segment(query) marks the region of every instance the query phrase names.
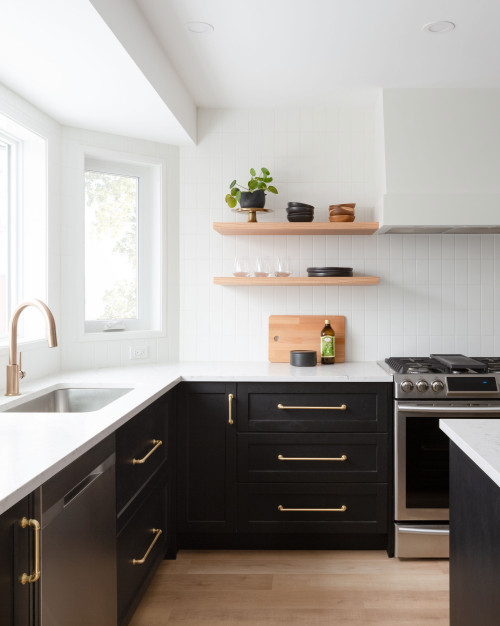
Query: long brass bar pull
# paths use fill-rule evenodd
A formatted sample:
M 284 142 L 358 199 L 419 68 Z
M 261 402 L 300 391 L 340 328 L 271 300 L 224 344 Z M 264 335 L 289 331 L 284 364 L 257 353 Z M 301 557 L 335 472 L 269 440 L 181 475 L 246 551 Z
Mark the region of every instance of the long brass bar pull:
M 343 505 L 339 508 L 285 508 L 280 504 L 277 509 L 281 512 L 344 512 L 347 510 L 347 506 Z
M 301 410 L 340 410 L 344 411 L 347 409 L 347 405 L 343 404 L 339 406 L 286 406 L 280 403 L 277 406 L 278 409 L 296 410 L 300 409 Z
M 164 443 L 160 440 L 153 439 L 152 442 L 155 446 L 141 459 L 135 459 L 135 457 L 132 461 L 133 465 L 145 463 L 148 458 Z
M 23 517 L 20 522 L 20 527 L 25 528 L 30 527 L 34 529 L 34 570 L 32 574 L 23 573 L 20 578 L 21 584 L 32 583 L 36 582 L 40 577 L 41 573 L 40 568 L 40 523 L 35 519 L 30 519 Z
M 347 455 L 343 454 L 342 456 L 338 457 L 285 457 L 280 453 L 277 458 L 281 461 L 324 461 L 343 462 L 347 460 Z
M 229 395 L 228 393 L 228 424 L 233 425 L 234 423 L 232 411 L 233 400 L 234 398 L 234 394 L 230 393 Z
M 153 528 L 150 532 L 155 533 L 155 536 L 153 540 L 148 549 L 144 555 L 142 559 L 132 559 L 132 564 L 135 565 L 140 565 L 144 564 L 155 544 L 158 540 L 161 534 L 162 534 L 162 530 Z

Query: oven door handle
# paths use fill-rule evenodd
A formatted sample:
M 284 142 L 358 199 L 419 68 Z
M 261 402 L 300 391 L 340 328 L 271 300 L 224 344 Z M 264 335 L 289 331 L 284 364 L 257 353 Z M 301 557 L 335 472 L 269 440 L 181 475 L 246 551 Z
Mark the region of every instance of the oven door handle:
M 398 532 L 406 534 L 415 534 L 438 535 L 446 535 L 446 536 L 450 534 L 449 527 L 443 528 L 439 528 L 431 526 L 398 526 Z
M 398 403 L 397 408 L 398 413 L 431 413 L 438 416 L 440 415 L 459 414 L 467 413 L 470 414 L 496 414 L 500 416 L 500 405 L 496 406 L 447 406 L 441 407 L 437 406 L 417 405 Z

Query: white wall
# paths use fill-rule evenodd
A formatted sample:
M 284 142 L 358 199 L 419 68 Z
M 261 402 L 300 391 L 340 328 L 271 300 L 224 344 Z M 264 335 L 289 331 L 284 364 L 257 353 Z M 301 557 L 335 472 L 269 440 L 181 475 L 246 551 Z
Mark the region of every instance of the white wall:
M 169 145 L 66 127 L 63 130 L 63 154 L 62 175 L 63 179 L 61 241 L 62 334 L 64 339 L 62 347 L 62 369 L 94 368 L 133 365 L 178 359 L 178 265 L 179 165 L 178 148 Z M 165 163 L 167 173 L 162 204 L 166 265 L 163 269 L 166 292 L 166 327 L 162 335 L 142 338 L 129 338 L 126 333 L 101 334 L 83 336 L 84 283 L 83 278 L 84 212 L 83 172 L 84 149 L 105 149 L 133 155 L 156 158 Z M 150 357 L 140 361 L 132 361 L 129 357 L 129 349 L 134 346 L 146 346 Z
M 346 360 L 376 360 L 391 355 L 427 355 L 431 352 L 454 352 L 472 355 L 500 355 L 500 235 L 425 235 L 258 237 L 223 237 L 212 230 L 213 221 L 240 221 L 245 218 L 230 211 L 223 201 L 229 183 L 235 177 L 244 184 L 249 167 L 266 166 L 274 176 L 280 195 L 268 197 L 266 206 L 274 210 L 258 220 L 285 221 L 287 201 L 304 201 L 316 205 L 315 221 L 326 221 L 328 204 L 356 201 L 356 220 L 372 220 L 380 188 L 377 173 L 381 170 L 376 147 L 375 105 L 324 107 L 282 110 L 199 110 L 198 146 L 181 148 L 181 225 L 180 236 L 181 264 L 181 359 L 186 360 L 267 360 L 268 316 L 274 314 L 340 314 L 346 316 Z M 212 277 L 231 275 L 234 254 L 254 257 L 261 253 L 273 258 L 284 252 L 292 258 L 294 275 L 305 275 L 308 265 L 352 266 L 357 274 L 380 275 L 381 285 L 369 287 L 223 287 L 212 284 Z
M 46 289 L 46 301 L 52 311 L 57 323 L 61 318 L 60 293 L 60 259 L 59 252 L 60 208 L 60 146 L 61 128 L 56 122 L 16 94 L 0 84 L 0 111 L 7 116 L 30 129 L 47 140 L 47 154 L 48 174 L 47 187 L 48 225 L 48 253 L 47 257 L 48 277 Z M 27 379 L 32 379 L 59 371 L 61 348 L 48 349 L 46 341 L 44 340 L 20 347 L 23 353 L 23 368 L 27 373 Z M 0 393 L 5 393 L 5 367 L 8 363 L 8 346 L 0 346 Z M 34 295 L 26 293 L 25 299 Z

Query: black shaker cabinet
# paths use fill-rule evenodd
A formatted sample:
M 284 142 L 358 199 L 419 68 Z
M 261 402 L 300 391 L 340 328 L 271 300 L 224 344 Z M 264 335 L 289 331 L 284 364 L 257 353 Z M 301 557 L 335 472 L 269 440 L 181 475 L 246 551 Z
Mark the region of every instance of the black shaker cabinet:
M 38 626 L 39 622 L 38 599 L 40 580 L 32 582 L 21 583 L 22 574 L 32 575 L 35 570 L 35 556 L 34 525 L 22 527 L 21 522 L 23 518 L 32 519 L 33 512 L 32 497 L 28 495 L 0 516 L 0 625 L 5 626 Z
M 500 617 L 500 595 L 498 591 L 498 583 L 500 576 L 500 488 L 466 455 L 451 441 L 450 447 L 450 626 L 470 626 L 475 623 L 484 626 L 498 626 Z

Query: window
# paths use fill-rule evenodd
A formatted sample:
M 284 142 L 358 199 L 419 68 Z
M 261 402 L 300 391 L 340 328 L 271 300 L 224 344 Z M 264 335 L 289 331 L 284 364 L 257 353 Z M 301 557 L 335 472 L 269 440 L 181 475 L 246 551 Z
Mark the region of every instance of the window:
M 0 343 L 6 344 L 8 340 L 8 323 L 13 310 L 22 300 L 36 298 L 46 300 L 47 288 L 47 156 L 46 140 L 6 116 L 0 114 Z M 45 335 L 44 323 L 40 316 L 27 314 L 21 318 L 18 333 L 21 340 L 42 339 Z
M 101 159 L 87 155 L 85 162 L 84 184 L 85 188 L 85 332 L 90 333 L 117 330 L 159 330 L 161 326 L 160 272 L 161 232 L 160 202 L 161 188 L 161 176 L 160 167 L 151 164 Z

